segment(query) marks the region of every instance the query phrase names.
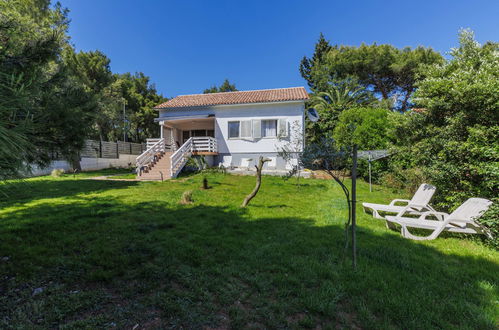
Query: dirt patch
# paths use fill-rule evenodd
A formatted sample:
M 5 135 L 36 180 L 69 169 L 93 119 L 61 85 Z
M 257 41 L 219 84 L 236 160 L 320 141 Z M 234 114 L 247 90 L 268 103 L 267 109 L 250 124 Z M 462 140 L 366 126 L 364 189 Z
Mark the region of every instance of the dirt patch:
M 226 330 L 231 328 L 230 325 L 230 318 L 228 314 L 225 310 L 221 310 L 217 313 L 217 317 L 219 321 L 219 324 L 215 327 L 205 327 L 202 329 L 209 330 Z
M 299 323 L 302 320 L 306 317 L 306 314 L 302 312 L 298 313 L 295 314 L 291 315 L 290 315 L 286 317 L 286 321 L 291 325 Z
M 155 317 L 155 318 L 149 321 L 144 322 L 142 325 L 139 325 L 138 329 L 158 329 L 162 327 L 162 321 L 160 317 Z
M 311 178 L 329 180 L 333 179 L 332 178 L 326 171 L 320 170 L 316 170 L 318 171 L 311 171 Z M 347 171 L 332 171 L 333 175 L 337 176 L 341 180 L 350 176 L 350 173 Z
M 341 329 L 346 326 L 350 329 L 361 329 L 363 328 L 359 325 L 357 313 L 346 303 L 339 303 L 337 307 L 338 307 L 338 311 L 336 317 L 337 322 L 336 323 L 336 328 Z
M 89 180 L 102 180 L 119 181 L 141 181 L 143 180 L 135 179 L 129 179 L 111 178 L 114 176 L 110 175 L 112 176 L 101 176 L 86 178 Z M 122 176 L 120 175 L 115 175 L 118 176 Z

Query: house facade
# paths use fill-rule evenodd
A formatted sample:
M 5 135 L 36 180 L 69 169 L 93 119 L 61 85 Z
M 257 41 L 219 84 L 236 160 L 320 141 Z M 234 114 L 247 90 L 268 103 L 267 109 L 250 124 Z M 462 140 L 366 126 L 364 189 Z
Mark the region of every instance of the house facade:
M 182 160 L 195 154 L 204 155 L 210 166 L 222 166 L 232 169 L 243 168 L 252 168 L 260 155 L 272 160 L 264 165 L 266 170 L 284 171 L 291 168 L 296 159 L 287 162 L 277 154 L 284 147 L 296 152 L 301 152 L 304 144 L 304 118 L 305 102 L 309 97 L 304 87 L 289 88 L 190 95 L 181 95 L 155 107 L 158 112 L 157 121 L 161 128 L 161 135 L 159 139 L 151 139 L 148 143 L 152 149 L 155 143 L 161 145 L 155 148 L 170 155 L 171 176 L 176 176 L 175 162 L 181 153 Z M 157 153 L 157 149 L 149 153 Z

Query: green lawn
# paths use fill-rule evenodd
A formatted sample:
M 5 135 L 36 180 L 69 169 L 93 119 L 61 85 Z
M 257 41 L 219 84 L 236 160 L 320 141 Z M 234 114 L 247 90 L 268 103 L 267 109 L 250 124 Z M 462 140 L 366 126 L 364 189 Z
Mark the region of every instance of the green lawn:
M 140 328 L 304 328 L 470 328 L 493 329 L 498 326 L 498 306 L 499 253 L 473 241 L 448 235 L 434 241 L 413 243 L 386 229 L 382 221 L 374 219 L 358 210 L 358 270 L 352 272 L 350 256 L 344 254 L 344 236 L 343 225 L 347 210 L 340 188 L 331 181 L 304 179 L 298 188 L 294 182 L 272 177 L 264 177 L 261 191 L 247 209 L 238 208 L 243 198 L 253 187 L 255 178 L 217 174 L 208 175 L 211 190 L 201 190 L 202 176 L 198 175 L 162 182 L 95 181 L 84 178 L 104 174 L 95 172 L 57 178 L 41 177 L 7 185 L 8 197 L 0 196 L 0 328 L 131 328 L 138 324 Z M 359 183 L 358 200 L 386 203 L 394 197 L 405 197 L 380 187 L 370 194 L 366 183 Z M 194 204 L 181 206 L 178 202 L 185 190 L 193 190 Z

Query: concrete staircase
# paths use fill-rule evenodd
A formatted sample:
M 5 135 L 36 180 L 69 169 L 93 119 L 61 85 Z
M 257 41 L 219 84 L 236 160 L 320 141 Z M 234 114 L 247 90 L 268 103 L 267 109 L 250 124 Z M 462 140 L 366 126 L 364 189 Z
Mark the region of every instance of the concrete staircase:
M 137 179 L 144 180 L 158 181 L 162 180 L 166 180 L 171 178 L 171 158 L 172 152 L 163 152 L 158 155 L 156 161 L 152 162 L 143 170 L 141 174 L 137 176 Z

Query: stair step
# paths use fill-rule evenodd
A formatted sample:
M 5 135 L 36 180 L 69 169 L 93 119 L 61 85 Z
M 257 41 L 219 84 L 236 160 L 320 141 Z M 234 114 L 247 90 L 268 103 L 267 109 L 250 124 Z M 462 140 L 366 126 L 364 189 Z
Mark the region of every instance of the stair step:
M 158 155 L 157 159 L 153 162 L 152 162 L 142 171 L 141 175 L 137 175 L 137 179 L 144 180 L 158 181 L 162 179 L 166 180 L 171 178 L 171 160 L 170 158 L 173 153 L 171 152 L 165 152 L 160 155 Z

